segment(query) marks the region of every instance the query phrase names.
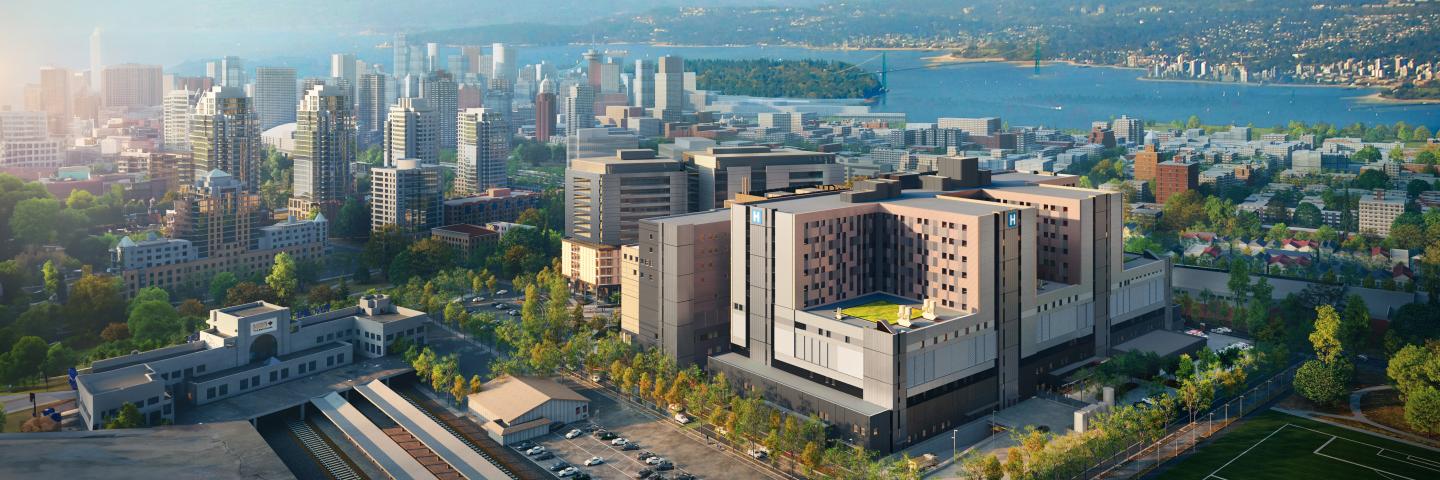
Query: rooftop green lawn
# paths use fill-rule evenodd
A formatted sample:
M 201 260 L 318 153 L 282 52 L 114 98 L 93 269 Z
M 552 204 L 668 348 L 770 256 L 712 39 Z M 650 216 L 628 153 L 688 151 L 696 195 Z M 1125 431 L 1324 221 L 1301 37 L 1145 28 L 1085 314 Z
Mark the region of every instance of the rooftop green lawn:
M 900 304 L 886 300 L 878 300 L 841 310 L 842 314 L 874 322 L 884 322 L 893 325 L 898 323 L 898 308 Z M 921 308 L 912 308 L 909 320 L 913 320 L 922 316 L 923 312 Z
M 1213 478 L 1234 479 L 1310 479 L 1333 478 L 1358 479 L 1403 479 L 1440 478 L 1440 453 L 1375 436 L 1269 410 L 1248 418 L 1208 444 L 1204 444 L 1193 454 L 1169 465 L 1164 466 L 1157 478 L 1166 479 L 1205 480 Z

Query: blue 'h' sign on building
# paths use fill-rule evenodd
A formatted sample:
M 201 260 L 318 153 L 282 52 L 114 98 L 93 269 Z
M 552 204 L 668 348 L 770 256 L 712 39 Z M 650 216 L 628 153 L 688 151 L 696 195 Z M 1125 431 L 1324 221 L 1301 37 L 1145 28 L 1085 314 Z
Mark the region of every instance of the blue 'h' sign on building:
M 1018 211 L 1009 211 L 1006 216 L 1007 226 L 1009 228 L 1014 228 L 1018 226 Z
M 764 225 L 764 210 L 756 208 L 752 208 L 750 211 L 750 223 L 757 225 Z

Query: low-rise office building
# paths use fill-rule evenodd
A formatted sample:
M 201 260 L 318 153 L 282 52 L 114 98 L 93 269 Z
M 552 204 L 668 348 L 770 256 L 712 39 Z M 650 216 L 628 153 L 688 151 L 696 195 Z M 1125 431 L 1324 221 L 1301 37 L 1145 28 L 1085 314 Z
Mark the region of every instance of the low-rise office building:
M 431 237 L 454 248 L 456 252 L 466 257 L 480 248 L 484 245 L 492 245 L 498 242 L 500 236 L 498 232 L 480 226 L 468 224 L 457 224 L 443 227 L 438 227 L 431 230 Z
M 469 395 L 467 402 L 469 411 L 482 420 L 481 426 L 491 438 L 503 445 L 509 445 L 541 436 L 551 432 L 553 426 L 571 423 L 589 418 L 589 399 L 552 379 L 528 377 L 503 376 L 486 383 L 480 392 Z
M 845 166 L 837 163 L 835 154 L 785 148 L 773 149 L 767 146 L 743 146 L 739 147 L 712 147 L 700 152 L 684 152 L 682 157 L 691 182 L 689 211 L 704 211 L 723 207 L 725 202 L 736 194 L 789 189 L 812 186 L 843 183 L 845 179 Z
M 510 222 L 516 220 L 525 209 L 538 207 L 541 195 L 539 192 L 501 188 L 489 188 L 482 194 L 444 200 L 443 213 L 445 225 L 464 224 L 482 225 L 492 222 Z
M 94 362 L 89 372 L 76 377 L 78 409 L 87 429 L 99 429 L 127 403 L 134 403 L 151 426 L 174 418 L 176 404 L 203 405 L 348 364 L 358 357 L 374 358 L 386 355 L 388 346 L 402 337 L 414 343 L 424 343 L 426 313 L 394 305 L 386 295 L 362 295 L 356 305 L 296 319 L 288 308 L 261 301 L 213 310 L 197 340 L 183 344 Z

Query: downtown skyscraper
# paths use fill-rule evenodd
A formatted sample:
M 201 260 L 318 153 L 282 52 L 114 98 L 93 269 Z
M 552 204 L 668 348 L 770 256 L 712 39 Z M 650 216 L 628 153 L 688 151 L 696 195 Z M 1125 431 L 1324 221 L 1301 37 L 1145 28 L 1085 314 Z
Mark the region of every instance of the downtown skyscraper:
M 438 132 L 439 149 L 454 149 L 456 145 L 456 121 L 458 110 L 458 85 L 453 75 L 443 70 L 437 70 L 426 74 L 420 81 L 420 97 L 426 101 L 435 112 L 439 119 Z
M 635 61 L 635 69 L 634 78 L 632 82 L 632 105 L 644 108 L 653 108 L 655 105 L 655 80 L 654 76 L 655 72 L 654 65 L 650 62 L 642 59 Z
M 213 170 L 221 170 L 237 178 L 248 192 L 257 192 L 259 183 L 258 168 L 262 152 L 259 122 L 250 98 L 245 95 L 243 88 L 231 86 L 216 86 L 201 96 L 197 103 L 190 123 L 191 133 L 190 140 L 196 179 L 200 179 Z
M 456 194 L 461 195 L 479 194 L 490 188 L 507 186 L 506 163 L 510 150 L 510 135 L 508 124 L 503 115 L 488 108 L 472 108 L 461 112 L 458 117 L 458 140 L 455 188 Z
M 379 134 L 384 128 L 388 102 L 386 83 L 387 79 L 385 75 L 377 73 L 364 73 L 359 76 L 356 91 L 357 98 L 355 99 L 357 123 L 357 131 L 362 145 L 368 145 L 379 141 Z
M 163 126 L 161 141 L 161 150 L 172 152 L 184 152 L 189 150 L 190 144 L 190 124 L 195 105 L 202 92 L 185 89 L 178 89 L 167 92 L 163 98 L 162 117 Z
M 158 65 L 123 64 L 104 67 L 100 73 L 102 104 L 107 107 L 152 107 L 161 105 L 164 90 L 162 67 Z
M 311 87 L 306 93 L 297 109 L 296 116 L 293 191 L 289 206 L 292 211 L 302 212 L 315 210 L 333 216 L 349 196 L 351 179 L 349 166 L 355 159 L 355 118 L 351 101 L 343 86 L 321 84 Z
M 685 108 L 684 72 L 683 59 L 675 56 L 664 56 L 659 59 L 658 68 L 654 76 L 655 90 L 654 108 L 656 112 L 653 116 L 668 121 L 678 120 Z
M 573 137 L 579 129 L 592 127 L 595 121 L 594 106 L 595 91 L 591 85 L 583 83 L 572 84 L 565 99 L 566 135 Z
M 254 94 L 255 109 L 259 120 L 260 130 L 264 131 L 277 126 L 295 121 L 297 99 L 296 86 L 297 79 L 295 69 L 286 67 L 259 67 L 256 71 Z

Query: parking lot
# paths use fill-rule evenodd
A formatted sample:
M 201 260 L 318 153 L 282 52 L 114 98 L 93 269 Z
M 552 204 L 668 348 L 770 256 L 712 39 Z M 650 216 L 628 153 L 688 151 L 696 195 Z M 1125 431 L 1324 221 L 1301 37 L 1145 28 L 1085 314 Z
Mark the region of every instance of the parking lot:
M 770 474 L 742 462 L 678 431 L 673 420 L 661 420 L 629 406 L 622 406 L 604 395 L 586 386 L 566 380 L 561 381 L 590 399 L 594 424 L 640 445 L 638 450 L 625 451 L 588 433 L 573 439 L 565 439 L 563 434 L 580 425 L 573 425 L 534 440 L 535 444 L 545 446 L 556 458 L 537 462 L 547 470 L 558 460 L 565 461 L 593 478 L 610 479 L 636 478 L 641 469 L 654 467 L 637 460 L 638 453 L 649 451 L 672 462 L 676 469 L 657 473 L 667 478 L 674 478 L 682 473 L 688 473 L 702 479 L 746 478 L 751 479 L 769 478 Z M 605 459 L 605 464 L 589 467 L 583 466 L 583 462 L 594 455 Z

